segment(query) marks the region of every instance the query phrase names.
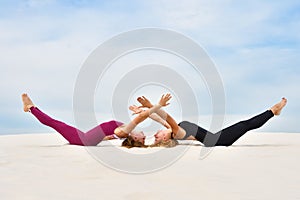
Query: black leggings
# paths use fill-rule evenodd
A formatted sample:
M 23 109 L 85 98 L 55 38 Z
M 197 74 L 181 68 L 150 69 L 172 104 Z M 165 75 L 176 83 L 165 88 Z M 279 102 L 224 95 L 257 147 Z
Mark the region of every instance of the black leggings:
M 251 130 L 261 127 L 264 124 L 271 118 L 274 116 L 273 112 L 269 110 L 268 110 L 250 119 L 243 121 L 241 121 L 218 132 L 214 134 L 193 123 L 186 121 L 184 121 L 178 124 L 178 125 L 186 131 L 186 135 L 184 139 L 192 135 L 193 136 L 199 141 L 204 144 L 204 145 L 209 147 L 216 146 L 230 146 L 248 131 Z

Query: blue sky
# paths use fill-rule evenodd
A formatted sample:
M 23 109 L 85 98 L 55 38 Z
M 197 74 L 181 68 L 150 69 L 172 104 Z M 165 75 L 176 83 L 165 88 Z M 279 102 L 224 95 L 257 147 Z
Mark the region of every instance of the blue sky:
M 203 47 L 214 62 L 222 78 L 226 96 L 226 120 L 224 126 L 253 115 L 265 110 L 285 95 L 288 99 L 288 105 L 280 117 L 274 119 L 259 131 L 282 132 L 300 132 L 298 125 L 300 105 L 300 95 L 299 91 L 300 79 L 300 4 L 298 0 L 272 1 L 195 0 L 179 1 L 170 0 L 146 1 L 64 1 L 46 0 L 14 1 L 0 1 L 0 55 L 1 77 L 0 81 L 1 93 L 0 134 L 7 134 L 52 132 L 52 130 L 41 125 L 31 116 L 22 112 L 20 93 L 25 92 L 30 94 L 36 104 L 51 115 L 68 123 L 74 124 L 72 105 L 74 87 L 77 76 L 84 62 L 94 49 L 113 36 L 134 29 L 148 27 L 155 27 L 174 30 L 191 38 Z M 204 126 L 209 125 L 205 120 L 210 115 L 209 110 L 203 109 Z M 98 105 L 104 117 L 109 111 Z M 210 101 L 209 96 L 205 95 L 206 101 Z

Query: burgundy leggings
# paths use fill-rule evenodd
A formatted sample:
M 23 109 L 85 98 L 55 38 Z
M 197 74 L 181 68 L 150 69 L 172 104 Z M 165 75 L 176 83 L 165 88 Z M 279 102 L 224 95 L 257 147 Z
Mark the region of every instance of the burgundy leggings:
M 64 137 L 70 144 L 86 146 L 94 146 L 101 142 L 105 136 L 114 134 L 114 130 L 118 127 L 124 123 L 122 123 L 117 121 L 111 120 L 113 121 L 106 122 L 99 125 L 85 133 L 75 128 L 60 121 L 54 119 L 50 117 L 44 113 L 36 107 L 31 107 L 30 110 L 31 112 L 41 123 L 54 129 Z

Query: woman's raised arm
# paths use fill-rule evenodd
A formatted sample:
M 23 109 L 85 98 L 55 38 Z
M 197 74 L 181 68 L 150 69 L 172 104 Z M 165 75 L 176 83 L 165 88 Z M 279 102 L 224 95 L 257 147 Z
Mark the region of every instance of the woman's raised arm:
M 156 113 L 171 126 L 172 131 L 174 135 L 174 137 L 176 136 L 178 132 L 180 127 L 179 127 L 177 123 L 168 113 L 161 109 L 157 109 L 159 110 L 156 110 Z M 151 108 L 153 107 L 152 103 L 144 96 L 140 97 L 139 96 L 137 100 L 143 105 L 139 107 L 144 107 Z M 171 96 L 169 93 L 169 98 L 171 98 Z
M 167 102 L 172 98 L 170 94 L 165 94 L 167 95 L 162 95 L 161 100 L 160 98 L 159 103 L 153 106 L 147 110 L 143 111 L 136 116 L 129 124 L 122 126 L 116 129 L 115 130 L 115 134 L 119 137 L 127 137 L 130 132 L 132 132 L 137 125 L 142 122 L 146 119 L 152 114 L 156 112 L 161 108 L 170 104 Z

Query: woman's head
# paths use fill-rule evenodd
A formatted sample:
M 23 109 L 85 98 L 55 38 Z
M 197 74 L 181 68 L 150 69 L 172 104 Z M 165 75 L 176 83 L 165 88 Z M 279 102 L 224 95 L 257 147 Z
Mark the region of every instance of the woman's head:
M 154 144 L 152 145 L 149 146 L 151 147 L 173 147 L 177 145 L 178 144 L 177 140 L 175 140 L 171 139 L 171 130 L 169 129 L 165 130 L 160 130 L 154 135 L 155 139 Z M 129 148 L 136 147 L 150 147 L 146 145 L 145 144 L 145 138 L 146 138 L 143 132 L 142 131 L 138 132 L 139 131 L 133 131 L 135 132 L 131 132 L 129 136 L 122 142 L 122 146 L 125 147 Z
M 170 140 L 171 138 L 171 133 L 172 133 L 170 129 L 165 129 L 167 130 L 161 130 L 157 131 L 155 135 L 154 134 L 155 139 L 154 144 L 156 144 L 160 142 Z
M 163 140 L 160 141 L 153 144 L 149 146 L 137 141 L 136 141 L 131 137 L 133 136 L 129 136 L 122 142 L 122 146 L 125 147 L 129 148 L 136 147 L 140 147 L 144 148 L 151 147 L 167 147 L 165 148 L 176 147 L 174 146 L 178 145 L 178 141 L 173 139 Z
M 149 147 L 143 143 L 145 142 L 141 142 L 137 140 L 135 140 L 133 136 L 131 135 L 133 134 L 129 135 L 122 143 L 122 146 L 125 147 L 129 148 L 136 147 Z
M 139 142 L 143 144 L 145 143 L 145 139 L 146 137 L 143 132 L 144 131 L 132 131 L 130 134 L 130 135 L 133 139 L 134 141 Z

